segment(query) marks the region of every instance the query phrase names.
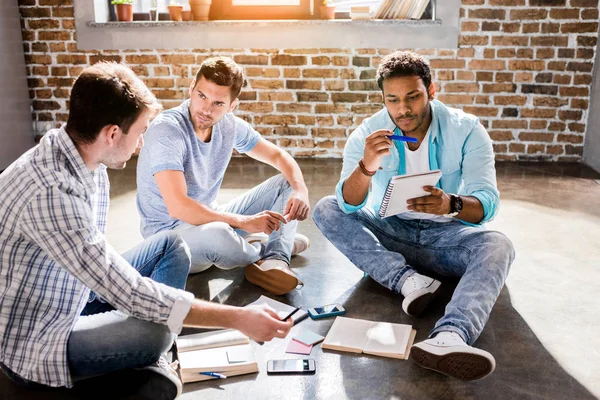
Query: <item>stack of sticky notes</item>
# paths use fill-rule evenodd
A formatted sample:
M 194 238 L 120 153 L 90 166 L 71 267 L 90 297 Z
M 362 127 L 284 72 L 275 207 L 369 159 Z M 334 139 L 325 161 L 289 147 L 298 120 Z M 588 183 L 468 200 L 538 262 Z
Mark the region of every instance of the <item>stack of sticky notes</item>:
M 324 337 L 313 332 L 309 331 L 304 331 L 299 334 L 293 337 L 288 346 L 285 353 L 301 354 L 306 355 L 310 354 L 313 346 L 314 345 L 324 340 Z

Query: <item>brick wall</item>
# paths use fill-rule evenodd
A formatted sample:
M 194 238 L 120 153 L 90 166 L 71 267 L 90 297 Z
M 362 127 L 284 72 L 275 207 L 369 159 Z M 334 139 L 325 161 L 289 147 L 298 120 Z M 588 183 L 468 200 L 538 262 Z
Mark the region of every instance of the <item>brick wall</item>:
M 347 137 L 363 119 L 380 109 L 382 99 L 373 78 L 380 58 L 393 50 L 355 49 L 186 49 L 173 51 L 143 50 L 85 52 L 76 50 L 72 0 L 19 0 L 28 78 L 35 128 L 40 133 L 65 121 L 70 86 L 83 67 L 99 60 L 125 61 L 143 78 L 167 108 L 177 105 L 186 97 L 188 86 L 200 62 L 211 55 L 228 55 L 244 66 L 249 83 L 236 114 L 253 124 L 262 135 L 299 157 L 340 157 Z M 498 160 L 534 160 L 581 161 L 591 87 L 593 63 L 598 33 L 598 0 L 462 0 L 460 46 L 456 49 L 441 50 L 421 49 L 431 62 L 441 101 L 479 116 L 494 142 Z

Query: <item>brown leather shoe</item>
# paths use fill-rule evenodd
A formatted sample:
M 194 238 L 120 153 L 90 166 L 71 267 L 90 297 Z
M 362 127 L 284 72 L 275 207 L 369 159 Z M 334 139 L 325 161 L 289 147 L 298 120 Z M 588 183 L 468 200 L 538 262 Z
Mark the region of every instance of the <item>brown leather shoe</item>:
M 277 265 L 269 266 L 270 263 L 264 263 L 268 260 L 260 260 L 245 267 L 245 276 L 247 280 L 256 285 L 261 287 L 271 293 L 277 295 L 281 295 L 289 292 L 293 290 L 299 285 L 303 286 L 303 282 L 300 281 L 285 262 L 277 263 Z

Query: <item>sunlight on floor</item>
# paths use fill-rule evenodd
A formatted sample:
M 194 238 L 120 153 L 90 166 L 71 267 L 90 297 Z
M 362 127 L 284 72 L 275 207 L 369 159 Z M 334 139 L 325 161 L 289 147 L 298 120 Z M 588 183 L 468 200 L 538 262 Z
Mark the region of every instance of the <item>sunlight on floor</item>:
M 600 338 L 593 327 L 600 309 L 600 303 L 596 294 L 600 273 L 598 266 L 600 259 L 600 218 L 581 213 L 553 209 L 522 201 L 503 200 L 501 214 L 488 227 L 503 232 L 513 241 L 516 251 L 516 258 L 507 280 L 507 286 L 510 292 L 512 304 L 548 351 L 565 370 L 596 396 L 600 396 L 600 375 L 597 368 L 600 363 L 600 355 L 596 349 L 600 349 Z M 534 221 L 546 221 L 542 227 Z

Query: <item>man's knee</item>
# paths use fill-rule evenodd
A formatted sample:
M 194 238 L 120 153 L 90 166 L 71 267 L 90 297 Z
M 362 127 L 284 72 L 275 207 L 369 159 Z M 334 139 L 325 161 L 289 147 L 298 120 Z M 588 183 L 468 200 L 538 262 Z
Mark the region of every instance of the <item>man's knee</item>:
M 335 196 L 331 195 L 323 198 L 318 202 L 314 208 L 313 213 L 313 219 L 315 223 L 321 230 L 327 227 L 329 221 L 336 218 L 339 214 L 340 210 L 338 205 Z
M 486 234 L 486 248 L 493 253 L 493 257 L 498 260 L 498 266 L 505 266 L 508 271 L 515 257 L 515 250 L 511 240 L 507 236 L 500 232 L 494 231 L 488 231 Z
M 169 231 L 165 232 L 164 243 L 164 247 L 165 249 L 164 254 L 170 257 L 177 257 L 177 262 L 172 264 L 177 268 L 181 270 L 181 273 L 189 274 L 191 263 L 191 253 L 188 245 L 178 232 Z

